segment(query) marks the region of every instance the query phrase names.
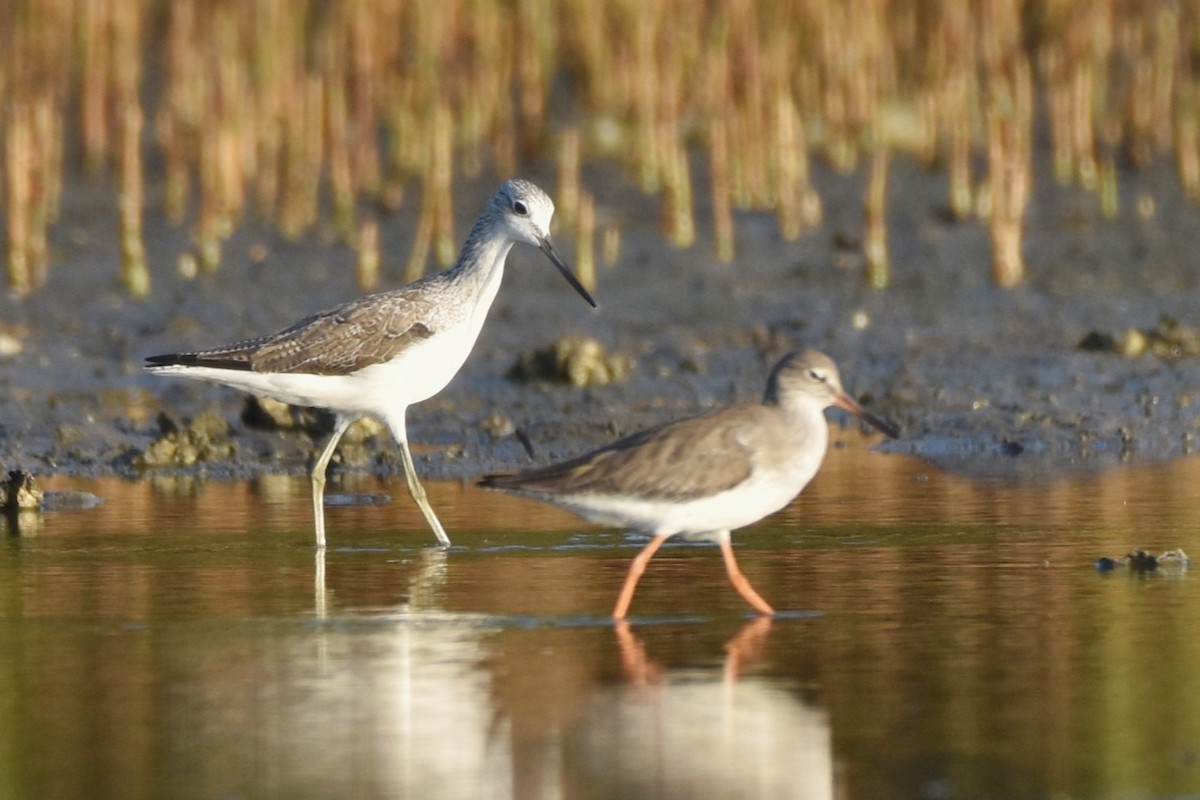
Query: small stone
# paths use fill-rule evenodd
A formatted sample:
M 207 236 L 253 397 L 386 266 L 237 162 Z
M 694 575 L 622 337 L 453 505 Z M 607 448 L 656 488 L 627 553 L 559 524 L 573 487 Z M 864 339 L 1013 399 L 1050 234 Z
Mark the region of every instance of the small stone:
M 1178 567 L 1187 570 L 1190 566 L 1190 561 L 1182 549 L 1177 549 L 1165 551 L 1157 556 L 1150 552 L 1136 547 L 1123 557 L 1115 559 L 1107 557 L 1098 558 L 1094 563 L 1095 570 L 1102 572 L 1108 572 L 1120 567 L 1124 567 L 1135 573 L 1147 573 L 1157 571 L 1160 567 L 1165 568 L 1169 565 Z
M 1128 358 L 1135 358 L 1147 355 L 1169 360 L 1200 356 L 1200 330 L 1183 324 L 1173 317 L 1163 315 L 1154 327 L 1144 329 L 1130 328 L 1118 339 L 1111 335 L 1094 331 L 1087 334 L 1076 346 L 1082 350 L 1100 352 L 1114 352 Z
M 159 416 L 160 437 L 152 442 L 134 462 L 141 467 L 178 466 L 192 466 L 200 462 L 218 461 L 230 458 L 236 453 L 236 445 L 230 438 L 230 425 L 216 412 L 204 412 L 191 423 L 183 426 L 164 414 Z
M 21 353 L 23 349 L 23 345 L 20 339 L 7 333 L 0 332 L 0 359 L 9 359 Z
M 188 251 L 184 251 L 179 257 L 177 263 L 177 270 L 180 276 L 185 280 L 191 280 L 195 279 L 199 271 L 199 267 L 195 253 Z
M 32 474 L 24 470 L 16 469 L 8 472 L 7 477 L 0 482 L 0 507 L 11 510 L 40 508 L 45 494 L 37 485 Z
M 213 411 L 207 411 L 202 413 L 194 419 L 190 427 L 191 432 L 196 439 L 202 441 L 217 441 L 229 439 L 231 431 L 229 423 L 219 414 Z
M 246 399 L 241 415 L 242 422 L 249 427 L 265 430 L 298 430 L 306 432 L 315 437 L 323 437 L 332 431 L 333 423 L 333 414 L 323 409 L 293 406 L 270 398 L 250 396 Z
M 1081 350 L 1095 352 L 1115 352 L 1118 348 L 1115 340 L 1111 335 L 1095 331 L 1091 331 L 1077 344 L 1077 348 Z
M 1158 568 L 1158 559 L 1153 555 L 1145 550 L 1135 549 L 1126 556 L 1126 562 L 1129 567 L 1136 571 L 1152 571 Z
M 1131 328 L 1127 330 L 1119 345 L 1119 351 L 1121 355 L 1130 358 L 1134 358 L 1139 356 L 1145 352 L 1147 348 L 1147 337 L 1139 330 Z
M 483 418 L 480 424 L 482 429 L 494 440 L 498 440 L 511 435 L 515 432 L 515 426 L 511 419 L 499 412 L 493 411 Z
M 601 344 L 593 338 L 577 335 L 566 335 L 549 347 L 522 355 L 509 372 L 509 377 L 518 380 L 549 380 L 565 382 L 577 387 L 598 386 L 627 380 L 634 368 L 631 357 L 621 354 L 608 355 Z
M 297 422 L 293 413 L 293 407 L 285 403 L 271 398 L 255 396 L 249 396 L 246 401 L 242 414 L 242 419 L 246 424 L 262 428 L 289 429 L 297 427 Z
M 341 443 L 361 444 L 388 432 L 386 426 L 376 418 L 369 416 L 364 416 L 355 421 L 347 430 L 342 439 Z

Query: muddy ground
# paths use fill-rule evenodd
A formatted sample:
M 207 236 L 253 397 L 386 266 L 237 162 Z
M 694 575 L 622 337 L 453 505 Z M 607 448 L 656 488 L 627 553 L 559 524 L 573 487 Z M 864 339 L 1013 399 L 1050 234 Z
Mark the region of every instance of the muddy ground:
M 623 242 L 617 264 L 601 269 L 592 312 L 537 251 L 519 245 L 510 256 L 504 284 L 472 357 L 446 391 L 409 411 L 410 434 L 424 478 L 464 478 L 532 463 L 511 427 L 527 435 L 538 463 L 584 450 L 640 427 L 760 394 L 769 364 L 789 348 L 811 345 L 832 354 L 846 384 L 871 410 L 900 424 L 903 436 L 882 449 L 919 455 L 942 466 L 977 476 L 1041 479 L 1130 460 L 1167 460 L 1190 453 L 1200 425 L 1200 359 L 1149 355 L 1133 358 L 1078 347 L 1092 333 L 1122 338 L 1128 329 L 1154 329 L 1167 316 L 1188 327 L 1199 323 L 1200 213 L 1183 199 L 1169 165 L 1122 174 L 1120 215 L 1114 221 L 1101 218 L 1094 195 L 1055 186 L 1042 164 L 1027 223 L 1028 284 L 1016 290 L 999 290 L 990 283 L 986 230 L 975 221 L 955 222 L 945 212 L 946 177 L 897 158 L 889 187 L 889 230 L 894 282 L 886 291 L 868 289 L 858 239 L 865 176 L 816 171 L 825 223 L 796 242 L 782 241 L 773 214 L 739 213 L 736 263 L 724 266 L 712 255 L 704 198 L 698 198 L 699 244 L 688 250 L 673 250 L 658 236 L 658 200 L 640 195 L 612 164 L 597 166 L 584 182 L 597 196 L 600 221 L 620 224 Z M 81 182 L 70 189 L 52 243 L 54 262 L 47 286 L 22 302 L 5 297 L 0 304 L 0 466 L 45 474 L 143 474 L 142 455 L 163 430 L 212 410 L 229 423 L 233 445 L 184 470 L 231 478 L 271 472 L 305 473 L 319 430 L 275 430 L 244 419 L 245 397 L 232 389 L 144 374 L 141 361 L 150 354 L 200 348 L 275 330 L 303 316 L 357 295 L 353 253 L 322 231 L 290 243 L 262 224 L 247 224 L 228 241 L 220 271 L 186 281 L 175 268 L 180 253 L 190 246 L 188 231 L 165 224 L 151 197 L 146 226 L 155 286 L 148 300 L 131 300 L 118 288 L 115 192 L 107 186 Z M 623 383 L 585 388 L 505 377 L 520 354 L 545 346 L 567 333 L 582 333 L 635 360 L 631 377 Z M 398 286 L 419 203 L 415 189 L 399 212 L 382 219 L 383 289 Z M 395 474 L 400 468 L 395 447 L 383 436 L 348 451 L 344 468 Z M 457 227 L 463 235 L 499 180 L 489 177 L 459 183 Z M 569 230 L 558 227 L 558 248 L 573 263 L 575 246 Z M 553 174 L 533 169 L 525 176 L 552 188 Z

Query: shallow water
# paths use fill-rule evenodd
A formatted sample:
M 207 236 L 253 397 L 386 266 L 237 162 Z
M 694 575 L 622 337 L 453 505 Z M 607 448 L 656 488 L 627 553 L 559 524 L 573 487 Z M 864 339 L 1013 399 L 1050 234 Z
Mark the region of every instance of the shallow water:
M 607 615 L 639 538 L 589 527 L 554 509 L 454 484 L 431 485 L 430 495 L 457 546 L 439 552 L 399 482 L 349 477 L 330 491 L 394 497 L 391 505 L 339 505 L 328 510 L 329 553 L 313 554 L 307 480 L 281 477 L 236 484 L 169 478 L 136 482 L 51 480 L 47 488 L 93 491 L 103 505 L 11 519 L 0 545 L 0 797 L 362 798 L 833 798 L 1200 797 L 1200 582 L 1178 566 L 1146 574 L 1096 572 L 1093 561 L 1138 547 L 1199 553 L 1200 461 L 1132 467 L 1036 487 L 972 483 L 903 457 L 874 453 L 845 432 L 813 486 L 784 513 L 734 536 L 740 563 L 755 587 L 783 613 L 772 621 L 756 619 L 727 584 L 716 548 L 685 543 L 663 547 L 641 583 L 629 626 L 614 626 Z

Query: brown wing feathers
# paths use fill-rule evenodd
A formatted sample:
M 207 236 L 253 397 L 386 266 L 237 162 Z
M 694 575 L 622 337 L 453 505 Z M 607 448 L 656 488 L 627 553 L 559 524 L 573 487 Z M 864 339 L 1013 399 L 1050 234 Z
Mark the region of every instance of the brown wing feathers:
M 392 295 L 376 295 L 362 298 L 308 318 L 276 334 L 242 341 L 226 346 L 198 352 L 149 357 L 150 365 L 186 365 L 268 372 L 337 375 L 348 374 L 370 365 L 386 362 L 415 342 L 432 336 L 433 332 L 422 313 L 424 304 L 407 291 Z
M 747 478 L 753 467 L 749 453 L 741 440 L 737 426 L 712 425 L 708 418 L 701 417 L 683 420 L 635 434 L 598 450 L 560 464 L 511 475 L 486 476 L 481 483 L 490 488 L 525 490 L 535 493 L 544 490 L 560 494 L 617 494 L 652 499 L 683 499 L 717 493 L 734 487 Z

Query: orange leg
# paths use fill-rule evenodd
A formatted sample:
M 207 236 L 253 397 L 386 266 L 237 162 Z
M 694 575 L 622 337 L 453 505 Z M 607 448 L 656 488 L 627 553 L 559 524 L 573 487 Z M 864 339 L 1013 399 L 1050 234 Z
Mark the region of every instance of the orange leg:
M 730 541 L 726 538 L 719 542 L 729 578 L 734 587 L 759 613 L 770 616 L 775 614 L 774 610 L 752 587 L 741 571 L 736 562 Z
M 664 535 L 654 536 L 650 541 L 636 557 L 631 564 L 613 612 L 614 619 L 624 619 L 632 600 L 637 584 L 649 561 L 668 537 Z

